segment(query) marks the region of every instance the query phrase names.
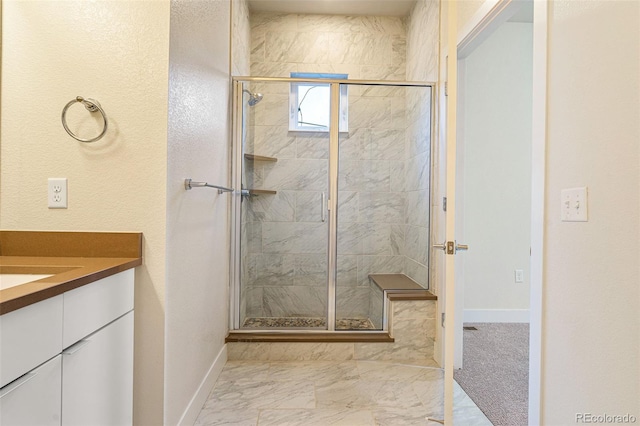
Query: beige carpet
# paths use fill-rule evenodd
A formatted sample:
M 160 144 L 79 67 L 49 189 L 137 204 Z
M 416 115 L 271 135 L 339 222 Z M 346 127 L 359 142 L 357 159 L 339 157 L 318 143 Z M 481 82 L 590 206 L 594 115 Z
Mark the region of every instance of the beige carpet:
M 495 426 L 524 426 L 528 424 L 528 404 L 529 330 L 528 324 L 499 323 L 468 323 L 464 327 L 475 327 L 477 330 L 464 330 L 463 369 L 455 371 L 454 378 L 469 396 Z

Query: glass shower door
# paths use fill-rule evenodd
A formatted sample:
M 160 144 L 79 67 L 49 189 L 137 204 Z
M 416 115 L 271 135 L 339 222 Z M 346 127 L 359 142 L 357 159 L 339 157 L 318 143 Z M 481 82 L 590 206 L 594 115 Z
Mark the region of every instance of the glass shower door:
M 348 132 L 340 132 L 339 147 L 337 237 L 336 330 L 381 330 L 383 326 L 384 291 L 370 276 L 378 274 L 391 274 L 409 278 L 414 285 L 428 289 L 430 202 L 431 88 L 422 86 L 348 85 L 349 119 Z
M 289 102 L 290 84 L 286 82 L 236 82 L 236 101 L 243 100 L 235 112 L 242 115 L 240 164 L 241 172 L 239 178 L 243 190 L 240 205 L 240 329 L 327 329 L 327 272 L 328 224 L 325 209 L 328 186 L 329 133 L 323 132 L 289 132 Z
M 236 160 L 234 188 L 242 187 L 242 196 L 236 197 L 236 255 L 238 264 L 235 291 L 238 313 L 234 315 L 235 329 L 384 330 L 384 291 L 370 276 L 376 274 L 397 274 L 409 279 L 414 286 L 428 288 L 429 264 L 431 108 L 432 92 L 430 86 L 413 84 L 359 83 L 342 84 L 325 80 L 305 81 L 285 79 L 262 80 L 250 79 L 235 85 Z M 323 129 L 307 127 L 317 125 L 319 119 L 291 99 L 311 100 L 322 85 L 330 91 L 331 121 L 340 125 L 322 124 Z M 292 127 L 297 108 L 302 118 Z

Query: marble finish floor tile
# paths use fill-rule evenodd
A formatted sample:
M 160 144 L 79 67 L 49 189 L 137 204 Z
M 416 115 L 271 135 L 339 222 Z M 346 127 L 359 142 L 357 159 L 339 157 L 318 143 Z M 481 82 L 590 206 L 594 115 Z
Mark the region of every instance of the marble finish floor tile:
M 316 387 L 316 399 L 318 407 L 331 408 L 359 408 L 374 407 L 378 406 L 383 407 L 392 407 L 409 408 L 418 407 L 422 404 L 411 387 L 402 382 L 392 381 L 373 381 L 361 379 L 354 380 L 343 380 L 328 384 L 318 384 Z
M 275 381 L 300 380 L 313 381 L 316 385 L 320 384 L 333 383 L 341 381 L 359 379 L 359 372 L 355 361 L 345 361 L 341 362 L 331 361 L 304 361 L 302 362 L 272 362 L 269 372 L 269 380 Z
M 263 426 L 308 426 L 343 425 L 347 426 L 374 425 L 438 425 L 428 418 L 442 419 L 443 407 L 443 370 L 433 367 L 381 361 L 298 361 L 292 362 L 228 361 L 196 420 L 196 426 L 224 425 Z M 454 415 L 456 424 L 487 426 L 491 424 L 460 387 L 455 384 Z
M 411 365 L 378 361 L 356 361 L 361 378 L 369 380 L 379 380 L 398 381 L 408 383 L 412 383 L 416 381 L 421 381 L 434 382 L 439 381 L 440 385 L 443 378 L 443 373 L 442 369 L 435 367 Z
M 223 370 L 218 378 L 218 382 L 233 381 L 239 382 L 244 381 L 263 381 L 267 380 L 270 365 L 268 362 L 254 361 L 227 361 Z
M 259 415 L 259 426 L 278 426 L 289 425 L 320 426 L 332 425 L 351 426 L 372 426 L 375 424 L 371 410 L 330 409 L 314 409 L 312 410 L 263 410 Z
M 214 406 L 203 408 L 198 417 L 194 425 L 195 426 L 224 426 L 228 425 L 241 426 L 256 426 L 258 423 L 259 410 L 221 410 Z
M 227 410 L 243 410 L 277 408 L 315 408 L 316 404 L 315 399 L 313 382 L 289 380 L 280 382 L 272 381 L 231 381 L 217 382 L 204 407 L 206 408 L 215 407 Z

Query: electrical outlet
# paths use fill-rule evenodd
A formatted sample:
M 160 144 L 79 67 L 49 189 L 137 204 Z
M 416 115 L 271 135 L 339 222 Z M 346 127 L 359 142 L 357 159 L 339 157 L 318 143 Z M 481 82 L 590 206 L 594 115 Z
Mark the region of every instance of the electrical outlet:
M 67 209 L 67 178 L 48 178 L 48 207 L 51 209 Z
M 515 282 L 518 283 L 523 283 L 524 281 L 524 275 L 523 270 L 519 269 L 516 269 L 515 272 Z

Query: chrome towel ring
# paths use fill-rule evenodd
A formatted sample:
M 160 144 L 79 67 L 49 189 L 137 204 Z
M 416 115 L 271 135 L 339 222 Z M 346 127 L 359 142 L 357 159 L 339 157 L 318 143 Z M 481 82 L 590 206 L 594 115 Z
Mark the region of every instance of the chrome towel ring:
M 104 111 L 101 107 L 98 101 L 91 99 L 85 99 L 78 95 L 76 98 L 66 104 L 62 111 L 61 120 L 64 128 L 69 135 L 80 142 L 88 143 L 96 141 L 103 137 L 107 130 L 108 124 L 106 115 Z M 99 135 L 93 138 L 85 139 L 80 138 L 73 133 L 68 127 L 66 120 L 66 115 L 68 108 L 77 102 L 82 103 L 88 111 L 93 112 L 99 111 L 101 113 L 103 121 L 103 129 Z

